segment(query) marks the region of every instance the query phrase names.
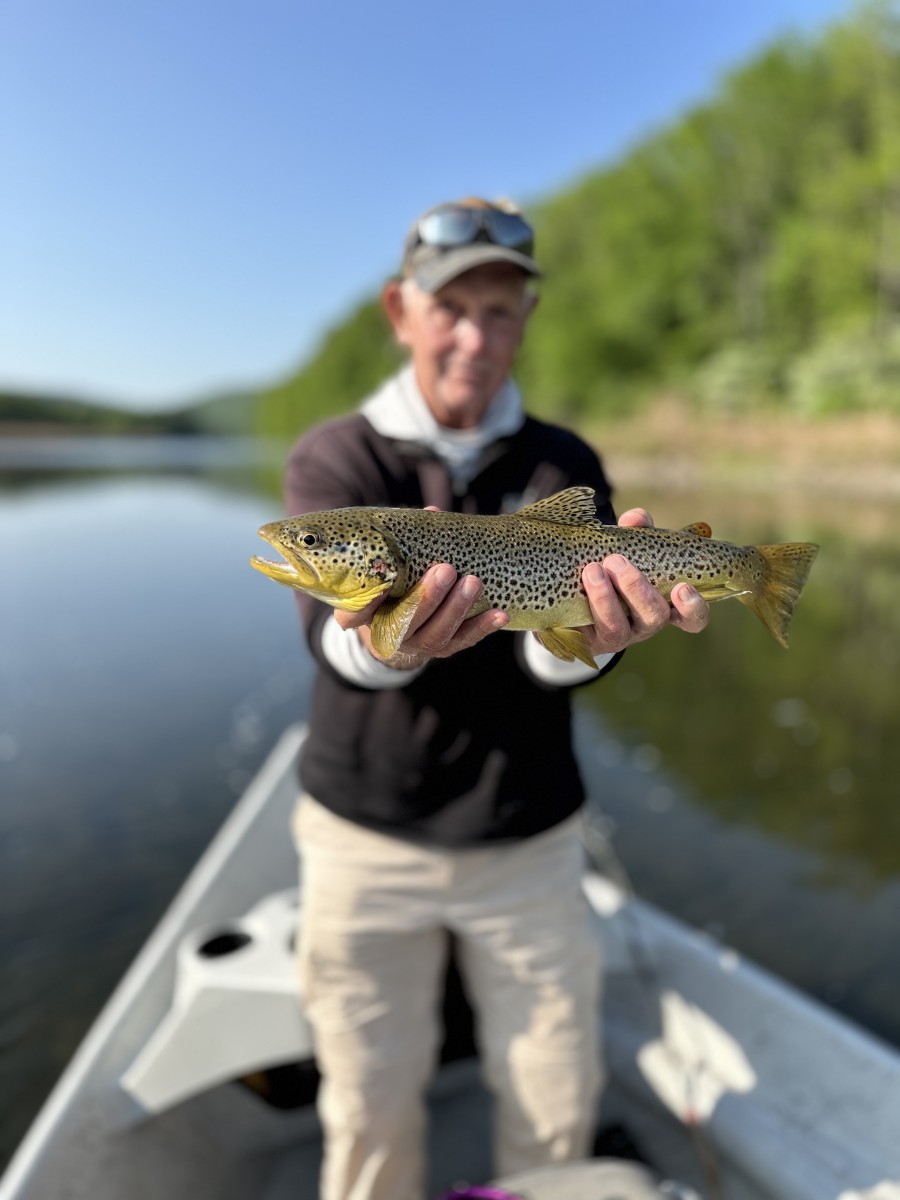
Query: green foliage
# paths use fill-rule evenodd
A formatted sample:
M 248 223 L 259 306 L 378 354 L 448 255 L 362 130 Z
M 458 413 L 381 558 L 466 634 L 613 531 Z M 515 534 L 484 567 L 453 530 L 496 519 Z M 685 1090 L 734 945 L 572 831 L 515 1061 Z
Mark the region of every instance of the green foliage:
M 694 377 L 694 395 L 704 409 L 721 413 L 733 413 L 751 411 L 771 402 L 778 393 L 780 386 L 779 363 L 771 348 L 764 344 L 752 342 L 728 344 L 704 361 Z
M 900 26 L 895 3 L 876 1 L 816 38 L 787 37 L 723 80 L 717 96 L 634 148 L 620 163 L 593 173 L 532 211 L 546 283 L 516 369 L 532 409 L 571 420 L 625 411 L 647 393 L 676 387 L 708 409 L 739 410 L 769 402 L 812 413 L 850 407 L 896 406 L 890 386 L 897 360 L 896 329 L 900 321 Z M 385 323 L 373 301 L 331 333 L 307 366 L 261 399 L 260 428 L 270 434 L 291 435 L 310 422 L 355 405 L 397 361 Z
M 800 413 L 817 415 L 838 412 L 873 410 L 900 413 L 900 326 L 876 335 L 867 331 L 838 334 L 821 339 L 807 352 L 796 359 L 789 374 L 787 397 L 792 408 Z
M 244 392 L 234 392 L 216 396 L 196 404 L 189 410 L 190 416 L 197 431 L 204 434 L 223 436 L 241 436 L 250 434 L 255 420 L 255 396 Z
M 401 359 L 379 302 L 374 300 L 361 304 L 349 319 L 328 333 L 316 355 L 305 369 L 258 397 L 257 432 L 269 437 L 291 439 L 310 424 L 351 409 L 382 380 L 396 369 Z
M 192 412 L 186 409 L 163 413 L 138 413 L 78 400 L 44 397 L 19 393 L 0 392 L 0 436 L 5 432 L 37 428 L 49 430 L 74 428 L 87 433 L 111 434 L 152 433 L 193 433 L 199 429 Z

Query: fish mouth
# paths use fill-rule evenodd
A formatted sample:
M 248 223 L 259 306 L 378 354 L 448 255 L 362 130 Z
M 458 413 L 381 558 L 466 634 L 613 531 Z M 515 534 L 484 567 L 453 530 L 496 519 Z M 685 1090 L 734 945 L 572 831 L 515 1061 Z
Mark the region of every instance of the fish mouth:
M 293 551 L 284 547 L 280 536 L 281 522 L 275 522 L 262 526 L 258 531 L 258 535 L 265 540 L 282 555 L 282 561 L 273 561 L 254 554 L 250 560 L 251 566 L 264 575 L 278 582 L 296 589 L 304 589 L 316 586 L 320 580 L 318 572 L 305 560 Z

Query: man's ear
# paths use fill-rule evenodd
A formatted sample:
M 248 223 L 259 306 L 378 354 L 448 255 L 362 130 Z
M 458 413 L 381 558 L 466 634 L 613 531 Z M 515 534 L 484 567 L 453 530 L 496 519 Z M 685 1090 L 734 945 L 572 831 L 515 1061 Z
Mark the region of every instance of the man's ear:
M 383 309 L 392 327 L 395 338 L 399 345 L 404 346 L 409 344 L 408 325 L 405 299 L 402 288 L 402 281 L 395 279 L 391 279 L 385 285 L 382 291 L 381 300 Z
M 520 345 L 524 337 L 529 318 L 531 317 L 539 301 L 539 294 L 532 292 L 526 292 L 523 301 L 523 313 L 517 345 Z

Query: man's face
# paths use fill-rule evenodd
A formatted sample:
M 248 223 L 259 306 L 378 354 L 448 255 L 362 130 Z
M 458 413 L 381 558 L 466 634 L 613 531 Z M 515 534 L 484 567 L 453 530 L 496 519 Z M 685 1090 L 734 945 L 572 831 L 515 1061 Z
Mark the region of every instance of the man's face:
M 526 291 L 526 276 L 515 267 L 505 264 L 490 264 L 465 272 L 433 294 L 421 291 L 412 281 L 388 284 L 384 297 L 385 307 L 399 342 L 410 349 L 417 382 L 431 412 L 439 423 L 450 428 L 476 427 L 508 375 L 536 298 Z

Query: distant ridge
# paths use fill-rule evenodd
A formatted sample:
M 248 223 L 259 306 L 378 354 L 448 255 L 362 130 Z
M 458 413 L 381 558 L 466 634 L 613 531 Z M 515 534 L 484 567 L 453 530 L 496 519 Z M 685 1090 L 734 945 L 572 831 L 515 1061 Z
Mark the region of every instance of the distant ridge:
M 65 431 L 104 434 L 148 433 L 245 435 L 251 433 L 254 421 L 253 397 L 245 392 L 225 394 L 182 406 L 154 411 L 137 411 L 80 398 L 38 395 L 20 391 L 0 390 L 0 437 Z
M 16 391 L 0 391 L 0 436 L 18 434 L 74 430 L 97 433 L 120 433 L 156 430 L 193 432 L 193 426 L 184 412 L 161 414 L 136 413 L 82 399 L 54 396 L 42 396 Z

